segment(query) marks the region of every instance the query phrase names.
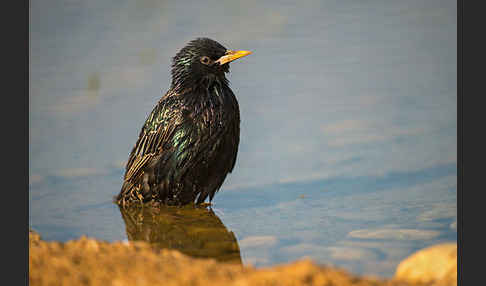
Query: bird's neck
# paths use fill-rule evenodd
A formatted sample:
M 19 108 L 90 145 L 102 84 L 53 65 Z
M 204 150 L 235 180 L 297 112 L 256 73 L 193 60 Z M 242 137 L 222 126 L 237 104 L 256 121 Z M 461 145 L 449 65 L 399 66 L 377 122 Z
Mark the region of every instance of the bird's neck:
M 185 78 L 175 78 L 172 80 L 171 89 L 177 93 L 181 93 L 184 91 L 190 90 L 202 92 L 210 91 L 216 87 L 220 89 L 224 89 L 228 87 L 229 83 L 224 75 L 215 75 L 211 74 L 200 78 L 193 78 L 189 77 Z

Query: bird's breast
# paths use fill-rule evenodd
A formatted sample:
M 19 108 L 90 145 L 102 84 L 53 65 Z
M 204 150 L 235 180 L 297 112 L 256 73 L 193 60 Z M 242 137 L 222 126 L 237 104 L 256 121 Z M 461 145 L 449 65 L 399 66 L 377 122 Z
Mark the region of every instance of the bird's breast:
M 239 117 L 239 111 L 237 102 L 231 90 L 227 90 L 216 85 L 210 87 L 204 95 L 200 97 L 200 101 L 195 107 L 195 114 L 204 124 L 204 126 L 212 131 L 217 131 L 214 129 L 224 129 Z

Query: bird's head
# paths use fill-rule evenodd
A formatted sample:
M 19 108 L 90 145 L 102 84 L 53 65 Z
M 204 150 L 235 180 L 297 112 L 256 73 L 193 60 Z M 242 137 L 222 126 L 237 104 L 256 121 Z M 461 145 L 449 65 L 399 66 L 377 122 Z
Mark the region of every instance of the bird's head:
M 226 83 L 225 73 L 229 72 L 229 63 L 232 61 L 252 53 L 248 51 L 235 51 L 229 50 L 217 42 L 208 38 L 198 38 L 191 41 L 177 53 L 172 62 L 172 88 L 185 88 L 197 86 L 204 87 L 209 87 L 213 82 L 217 81 Z

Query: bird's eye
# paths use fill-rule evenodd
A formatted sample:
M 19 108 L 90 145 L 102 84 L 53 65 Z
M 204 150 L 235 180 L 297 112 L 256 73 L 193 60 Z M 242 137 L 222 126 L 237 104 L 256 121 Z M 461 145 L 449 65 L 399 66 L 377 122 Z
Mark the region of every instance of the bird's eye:
M 209 57 L 205 56 L 204 56 L 200 58 L 201 63 L 202 63 L 206 65 L 208 65 L 211 61 Z

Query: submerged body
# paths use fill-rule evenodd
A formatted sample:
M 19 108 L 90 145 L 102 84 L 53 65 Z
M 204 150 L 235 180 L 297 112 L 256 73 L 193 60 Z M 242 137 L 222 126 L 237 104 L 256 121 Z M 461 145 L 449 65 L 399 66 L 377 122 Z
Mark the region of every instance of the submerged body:
M 232 171 L 235 165 L 239 143 L 240 123 L 240 115 L 237 99 L 229 87 L 224 74 L 229 71 L 228 62 L 239 57 L 236 52 L 228 50 L 213 40 L 203 38 L 192 41 L 174 57 L 172 68 L 172 84 L 170 89 L 160 100 L 149 115 L 131 152 L 126 167 L 123 186 L 115 201 L 121 205 L 142 202 L 154 201 L 169 205 L 184 205 L 192 202 L 201 203 L 207 199 L 211 200 L 222 184 L 228 173 Z

